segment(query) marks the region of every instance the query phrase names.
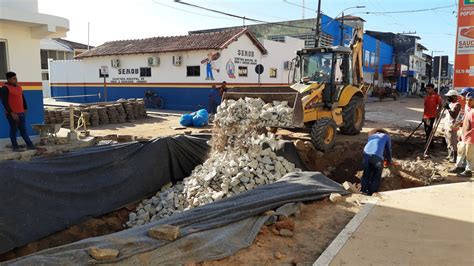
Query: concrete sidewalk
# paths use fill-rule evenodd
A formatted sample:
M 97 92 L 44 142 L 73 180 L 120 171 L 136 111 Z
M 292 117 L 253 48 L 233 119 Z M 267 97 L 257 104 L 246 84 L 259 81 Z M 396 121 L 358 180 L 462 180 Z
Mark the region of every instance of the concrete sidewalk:
M 474 186 L 472 182 L 459 183 L 401 190 L 382 193 L 380 198 L 373 204 L 367 204 L 363 210 L 359 213 L 353 219 L 331 244 L 315 263 L 317 265 L 474 265 Z

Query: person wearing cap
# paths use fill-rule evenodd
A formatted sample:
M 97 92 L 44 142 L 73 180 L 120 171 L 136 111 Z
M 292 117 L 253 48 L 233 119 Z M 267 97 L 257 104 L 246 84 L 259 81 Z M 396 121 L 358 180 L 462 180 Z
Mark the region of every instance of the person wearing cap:
M 454 90 L 449 90 L 445 95 L 447 99 L 447 103 L 443 107 L 449 112 L 445 120 L 444 128 L 444 132 L 448 150 L 448 156 L 445 158 L 448 159 L 450 163 L 455 163 L 457 156 L 457 146 L 458 138 L 457 134 L 459 127 L 458 123 L 456 123 L 457 119 L 462 108 L 458 100 L 457 92 Z
M 379 191 L 381 180 L 382 171 L 384 166 L 389 166 L 392 162 L 392 158 L 391 139 L 389 133 L 383 129 L 377 128 L 368 132 L 368 141 L 363 150 L 363 174 L 361 180 L 361 191 L 367 195 L 371 195 Z
M 470 168 L 469 163 L 466 159 L 465 146 L 462 135 L 458 136 L 457 153 L 457 158 L 455 166 L 452 168 L 448 169 L 448 173 L 457 174 L 463 172 L 466 168 Z M 455 123 L 456 127 L 461 128 L 463 124 L 463 122 L 465 115 L 471 108 L 467 105 L 466 95 L 469 93 L 474 93 L 474 88 L 465 88 L 460 91 L 459 97 L 459 101 L 462 107 L 460 113 L 457 118 Z
M 426 92 L 427 94 L 424 99 L 424 108 L 423 117 L 424 127 L 426 135 L 426 141 L 428 141 L 430 135 L 433 129 L 434 123 L 439 113 L 442 108 L 442 102 L 441 98 L 434 90 L 434 85 L 429 83 L 426 87 Z
M 465 114 L 461 134 L 462 140 L 464 143 L 465 148 L 463 152 L 465 153 L 466 161 L 466 166 L 463 172 L 457 174 L 457 176 L 462 177 L 472 177 L 472 169 L 471 169 L 474 164 L 474 104 L 474 92 L 471 92 L 466 95 L 466 100 L 468 107 L 469 105 L 469 110 Z
M 10 129 L 10 138 L 12 146 L 13 151 L 19 151 L 20 149 L 17 140 L 17 131 L 19 131 L 22 137 L 26 144 L 28 149 L 35 149 L 35 147 L 30 139 L 26 130 L 26 123 L 25 114 L 27 110 L 27 103 L 23 93 L 22 87 L 17 84 L 17 80 L 16 73 L 12 72 L 7 72 L 6 75 L 7 82 L 2 86 L 0 90 L 0 94 L 2 101 L 6 114 Z

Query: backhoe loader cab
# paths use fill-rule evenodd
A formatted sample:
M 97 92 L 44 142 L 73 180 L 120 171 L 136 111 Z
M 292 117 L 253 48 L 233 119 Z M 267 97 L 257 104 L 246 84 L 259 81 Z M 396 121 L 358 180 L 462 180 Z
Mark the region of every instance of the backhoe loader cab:
M 300 83 L 308 84 L 312 83 L 323 84 L 325 85 L 325 90 L 323 96 L 323 102 L 329 107 L 337 100 L 339 89 L 341 89 L 341 85 L 347 85 L 352 84 L 351 65 L 351 48 L 339 46 L 338 47 L 324 48 L 318 48 L 304 49 L 297 52 L 301 65 L 299 69 L 301 78 Z M 310 90 L 313 88 L 306 86 L 300 86 L 298 87 Z M 302 93 L 305 91 L 299 91 Z

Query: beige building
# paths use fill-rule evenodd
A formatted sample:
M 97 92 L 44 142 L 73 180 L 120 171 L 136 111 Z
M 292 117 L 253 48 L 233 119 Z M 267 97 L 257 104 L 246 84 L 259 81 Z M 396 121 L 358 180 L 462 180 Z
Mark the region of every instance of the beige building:
M 5 72 L 9 71 L 13 71 L 17 73 L 20 84 L 24 89 L 29 109 L 29 113 L 27 117 L 28 123 L 43 123 L 43 118 L 42 76 L 41 72 L 40 49 L 40 39 L 50 38 L 64 37 L 69 29 L 69 21 L 64 18 L 38 13 L 38 0 L 0 0 L 0 85 L 5 79 Z M 4 116 L 0 114 L 0 140 L 8 136 L 8 132 L 7 122 Z M 30 134 L 36 133 L 29 128 Z

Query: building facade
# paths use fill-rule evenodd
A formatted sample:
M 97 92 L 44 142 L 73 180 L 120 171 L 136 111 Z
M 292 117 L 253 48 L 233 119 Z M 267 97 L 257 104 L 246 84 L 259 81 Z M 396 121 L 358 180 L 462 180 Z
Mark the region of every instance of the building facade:
M 43 117 L 42 79 L 40 53 L 40 40 L 45 38 L 64 37 L 69 28 L 69 23 L 67 19 L 59 17 L 38 13 L 38 4 L 37 0 L 24 0 L 20 1 L 10 0 L 0 0 L 0 85 L 5 81 L 5 72 L 10 71 L 16 72 L 19 80 L 19 84 L 23 87 L 28 106 L 27 120 L 28 124 L 43 123 Z M 0 115 L 0 139 L 8 137 L 8 130 L 7 121 L 4 115 Z M 36 134 L 31 128 L 27 128 L 30 134 Z
M 51 92 L 49 84 L 49 72 L 48 72 L 50 60 L 70 60 L 91 48 L 87 45 L 58 38 L 51 39 L 42 39 L 40 42 L 40 53 L 41 67 L 42 79 L 43 97 L 46 98 L 51 97 Z
M 258 24 L 246 26 L 257 38 L 281 41 L 287 36 L 304 40 L 306 48 L 314 47 L 315 43 L 315 34 L 314 30 L 316 23 L 316 18 L 307 19 Z M 364 82 L 372 85 L 376 87 L 381 86 L 384 82 L 382 70 L 384 64 L 391 64 L 393 61 L 393 49 L 391 45 L 364 33 L 363 42 L 363 52 L 364 63 L 363 67 L 364 73 Z M 341 34 L 342 27 L 342 22 L 341 18 L 335 19 L 325 15 L 321 15 L 321 31 L 320 46 L 326 47 L 331 46 L 336 46 L 341 44 L 348 45 L 352 37 L 354 27 L 364 30 L 364 23 L 366 21 L 359 17 L 353 16 L 344 16 L 344 35 Z M 237 28 L 232 27 L 228 28 L 218 28 L 194 31 L 190 31 L 189 34 L 199 34 L 231 29 Z M 341 35 L 343 38 L 341 42 Z
M 212 85 L 218 85 L 225 80 L 229 87 L 254 87 L 263 86 L 289 86 L 289 63 L 295 56 L 296 51 L 303 48 L 304 44 L 303 40 L 287 37 L 283 43 L 267 40 L 259 41 L 244 27 L 225 31 L 184 36 L 160 37 L 146 39 L 108 42 L 76 57 L 76 60 L 50 61 L 50 78 L 53 97 L 62 97 L 66 100 L 77 102 L 113 101 L 122 98 L 143 98 L 146 91 L 153 90 L 164 100 L 164 109 L 193 110 L 208 107 L 208 96 Z M 102 66 L 108 69 L 108 77 L 105 78 L 106 88 L 104 88 L 104 79 L 99 70 Z M 264 71 L 259 77 L 254 68 L 259 64 L 264 65 Z
M 407 66 L 408 70 L 404 73 L 401 78 L 397 83 L 397 88 L 401 93 L 415 94 L 421 91 L 424 87 L 428 77 L 426 75 L 426 57 L 423 56 L 423 51 L 427 50 L 420 42 L 420 37 L 410 35 L 394 33 L 390 32 L 366 31 L 366 34 L 371 36 L 388 44 L 393 47 L 393 64 Z

